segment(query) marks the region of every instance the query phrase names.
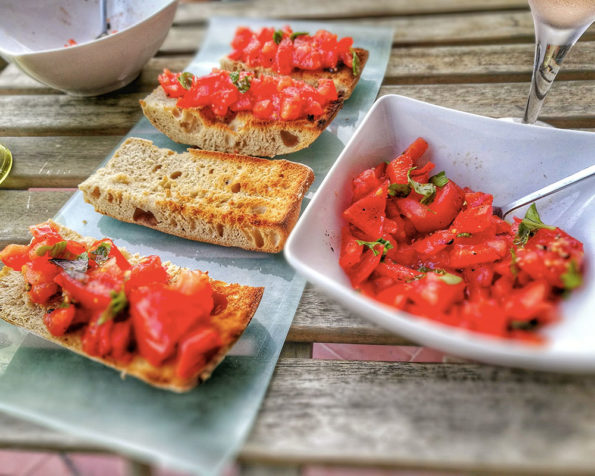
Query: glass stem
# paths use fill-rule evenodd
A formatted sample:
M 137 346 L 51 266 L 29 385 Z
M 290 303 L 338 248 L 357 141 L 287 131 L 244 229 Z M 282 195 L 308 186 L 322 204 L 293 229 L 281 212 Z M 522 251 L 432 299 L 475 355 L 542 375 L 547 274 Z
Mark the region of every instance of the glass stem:
M 535 123 L 539 114 L 547 94 L 559 70 L 564 58 L 573 45 L 553 45 L 548 43 L 542 42 L 538 39 L 536 44 L 535 55 L 535 63 L 532 78 L 530 91 L 524 115 L 523 122 L 531 124 Z
M 534 66 L 529 96 L 526 107 L 523 122 L 530 124 L 535 123 L 547 94 L 556 76 L 565 57 L 580 36 L 588 28 L 589 23 L 576 28 L 558 29 L 534 19 L 536 39 Z

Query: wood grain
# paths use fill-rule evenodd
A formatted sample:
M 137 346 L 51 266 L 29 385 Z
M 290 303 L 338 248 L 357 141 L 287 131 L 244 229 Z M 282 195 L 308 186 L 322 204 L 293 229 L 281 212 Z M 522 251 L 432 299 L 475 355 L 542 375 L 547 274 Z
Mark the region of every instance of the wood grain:
M 393 48 L 384 82 L 386 84 L 413 84 L 480 83 L 523 81 L 528 83 L 531 77 L 534 48 L 533 44 L 507 44 L 503 45 L 421 47 L 399 47 Z M 165 68 L 175 71 L 183 70 L 190 60 L 190 55 L 159 57 L 152 59 L 143 70 L 139 78 L 126 88 L 110 96 L 116 98 L 124 94 L 148 92 L 158 85 L 157 76 Z M 595 41 L 586 41 L 578 43 L 567 57 L 558 77 L 557 81 L 595 79 Z M 0 93 L 9 94 L 59 94 L 28 77 L 14 66 L 10 64 L 0 75 Z M 97 98 L 97 105 L 101 104 L 102 98 Z
M 280 361 L 256 423 L 240 456 L 243 461 L 349 464 L 421 469 L 437 469 L 459 471 L 490 471 L 502 473 L 592 474 L 595 468 L 595 377 L 591 376 L 567 376 L 468 364 L 426 364 L 322 361 L 293 359 Z
M 0 200 L 2 215 L 0 222 L 0 249 L 11 243 L 25 244 L 29 242 L 30 238 L 28 227 L 51 218 L 63 205 L 73 192 L 57 190 L 51 191 L 26 191 L 0 190 Z
M 46 188 L 50 187 L 63 188 L 71 188 L 75 187 L 92 173 L 121 140 L 121 136 L 63 137 L 6 137 L 0 138 L 0 142 L 11 150 L 13 157 L 13 167 L 10 174 L 0 187 L 6 189 Z
M 175 19 L 176 24 L 202 22 L 214 16 L 260 17 L 269 18 L 320 19 L 340 18 L 383 17 L 398 15 L 412 15 L 446 13 L 456 13 L 478 11 L 517 10 L 528 10 L 527 2 L 520 0 L 428 0 L 413 2 L 409 0 L 376 0 L 372 1 L 350 0 L 342 0 L 340 4 L 331 4 L 317 0 L 301 0 L 298 7 L 294 0 L 262 0 L 257 2 L 210 2 L 188 3 L 180 4 Z

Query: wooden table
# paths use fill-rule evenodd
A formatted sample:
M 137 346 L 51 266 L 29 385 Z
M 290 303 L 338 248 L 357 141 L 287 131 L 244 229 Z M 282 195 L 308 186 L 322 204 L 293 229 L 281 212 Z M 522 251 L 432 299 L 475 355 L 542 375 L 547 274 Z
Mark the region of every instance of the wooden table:
M 439 364 L 329 361 L 311 359 L 312 342 L 407 344 L 404 340 L 350 314 L 309 285 L 302 299 L 270 387 L 255 424 L 238 458 L 246 473 L 294 474 L 301 465 L 320 464 L 503 473 L 595 473 L 595 377 L 554 375 L 459 362 Z M 313 19 L 391 26 L 395 29 L 393 51 L 380 95 L 395 93 L 470 112 L 496 117 L 521 116 L 527 96 L 533 57 L 533 25 L 525 0 L 391 0 L 327 2 L 316 0 L 265 0 L 240 2 L 180 4 L 173 28 L 157 56 L 148 63 L 139 79 L 121 91 L 97 98 L 83 99 L 66 96 L 32 81 L 10 64 L 0 72 L 0 141 L 11 149 L 15 159 L 14 170 L 0 189 L 0 246 L 27 241 L 27 227 L 54 215 L 81 181 L 90 174 L 142 114 L 137 101 L 155 86 L 157 73 L 164 67 L 180 71 L 200 46 L 209 16 L 220 15 Z M 569 55 L 540 116 L 557 127 L 595 131 L 595 28 L 590 29 Z M 0 416 L 0 445 L 4 447 L 102 451 L 94 444 L 6 416 Z

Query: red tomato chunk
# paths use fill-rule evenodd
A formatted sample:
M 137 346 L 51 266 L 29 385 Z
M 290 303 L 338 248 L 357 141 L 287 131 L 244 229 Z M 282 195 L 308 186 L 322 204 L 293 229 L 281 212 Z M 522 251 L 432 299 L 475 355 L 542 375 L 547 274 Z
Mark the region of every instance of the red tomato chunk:
M 287 76 L 279 76 L 262 75 L 258 77 L 248 72 L 232 73 L 215 69 L 209 75 L 195 78 L 191 73 L 173 73 L 166 69 L 158 79 L 168 97 L 178 98 L 177 107 L 184 108 L 208 107 L 216 116 L 223 117 L 230 113 L 249 111 L 257 118 L 264 120 L 287 121 L 302 119 L 314 120 L 323 114 L 327 105 L 339 98 L 333 81 L 329 79 L 319 79 L 316 87 L 302 81 L 295 80 Z
M 269 68 L 277 73 L 287 75 L 296 69 L 303 70 L 334 70 L 342 63 L 351 69 L 353 66 L 353 53 L 352 48 L 353 40 L 350 36 L 340 39 L 336 35 L 324 30 L 320 30 L 311 35 L 305 32 L 294 32 L 287 26 L 280 30 L 272 28 L 263 28 L 258 31 L 253 31 L 247 27 L 238 27 L 231 44 L 233 51 L 228 55 L 230 59 L 243 62 L 252 67 L 260 67 Z
M 133 266 L 112 241 L 108 239 L 97 241 L 90 246 L 71 240 L 64 240 L 54 223 L 49 222 L 30 228 L 34 238 L 29 246 L 9 245 L 0 252 L 0 260 L 7 266 L 23 274 L 31 301 L 49 308 L 43 319 L 49 333 L 57 338 L 82 328 L 82 347 L 87 354 L 126 363 L 138 354 L 153 365 L 173 364 L 179 378 L 191 378 L 224 343 L 218 329 L 211 321 L 211 315 L 222 311 L 227 305 L 225 298 L 214 293 L 207 275 L 199 271 L 181 271 L 173 282 L 158 256 L 149 256 Z
M 389 163 L 365 170 L 352 180 L 351 191 L 352 202 L 342 213 L 347 224 L 343 227 L 339 263 L 349 278 L 353 287 L 369 297 L 402 310 L 449 325 L 462 327 L 473 331 L 504 337 L 541 342 L 541 337 L 534 331 L 558 319 L 556 304 L 563 295 L 581 284 L 584 255 L 582 243 L 558 228 L 543 224 L 533 205 L 524 220 L 517 219 L 513 226 L 492 214 L 492 195 L 460 187 L 443 173 L 430 176 L 435 164 L 421 160 L 428 144 L 419 137 L 404 152 Z

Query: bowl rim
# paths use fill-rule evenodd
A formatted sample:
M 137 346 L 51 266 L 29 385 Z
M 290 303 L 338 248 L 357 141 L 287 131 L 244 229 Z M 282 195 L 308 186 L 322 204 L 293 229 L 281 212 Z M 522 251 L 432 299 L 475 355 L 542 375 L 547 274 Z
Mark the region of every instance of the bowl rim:
M 356 141 L 370 119 L 385 103 L 393 101 L 405 101 L 435 108 L 456 116 L 466 117 L 493 124 L 504 124 L 508 127 L 543 128 L 537 125 L 507 122 L 497 119 L 457 110 L 394 94 L 390 94 L 380 97 L 368 112 L 319 186 L 290 236 L 284 249 L 284 255 L 289 264 L 299 273 L 329 296 L 363 318 L 379 325 L 390 332 L 400 335 L 426 346 L 434 347 L 456 355 L 451 348 L 456 347 L 460 348 L 464 357 L 488 363 L 526 368 L 574 373 L 595 372 L 595 348 L 592 353 L 556 350 L 552 356 L 549 352 L 550 348 L 547 343 L 539 346 L 482 334 L 451 326 L 410 314 L 390 307 L 358 293 L 348 286 L 333 279 L 302 261 L 297 250 L 300 237 L 314 212 L 316 205 L 323 197 L 328 183 L 341 165 L 346 155 L 351 153 L 352 142 Z M 587 131 L 548 129 L 548 131 L 561 131 L 565 134 L 578 135 L 595 139 L 595 134 Z M 398 332 L 394 326 L 395 321 L 399 328 Z
M 29 57 L 40 54 L 45 54 L 68 51 L 80 51 L 80 49 L 116 38 L 124 35 L 141 24 L 157 16 L 174 4 L 176 4 L 176 9 L 180 0 L 169 0 L 157 10 L 150 15 L 114 33 L 111 33 L 101 38 L 93 39 L 67 47 L 59 47 L 47 49 L 34 50 L 23 52 L 12 52 L 0 46 L 0 54 L 8 58 L 20 58 Z

